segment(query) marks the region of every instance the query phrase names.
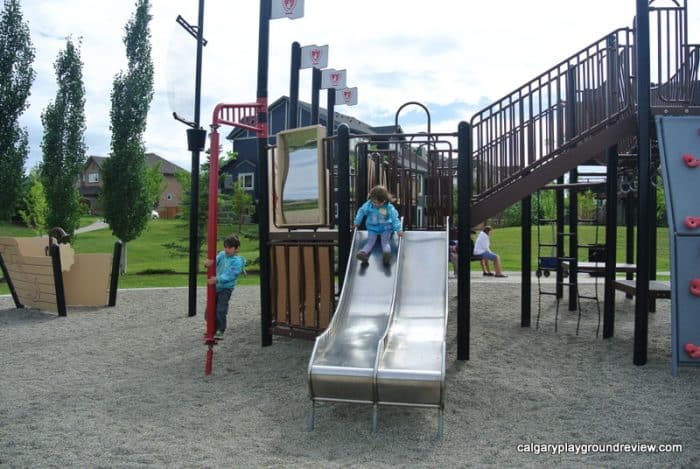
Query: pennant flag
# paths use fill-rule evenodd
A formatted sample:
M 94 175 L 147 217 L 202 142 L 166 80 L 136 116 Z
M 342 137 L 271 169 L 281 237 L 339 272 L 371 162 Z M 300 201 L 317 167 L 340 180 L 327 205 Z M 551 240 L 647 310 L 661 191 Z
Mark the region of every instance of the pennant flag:
M 346 70 L 326 69 L 322 70 L 321 83 L 321 89 L 339 89 L 346 88 Z
M 336 90 L 336 105 L 346 105 L 350 106 L 353 105 L 357 105 L 358 101 L 358 90 L 356 86 L 351 88 L 347 88 Z
M 270 19 L 277 19 L 281 18 L 296 19 L 304 16 L 304 0 L 272 0 Z
M 312 45 L 310 46 L 305 46 L 301 48 L 301 69 L 310 68 L 317 68 L 322 69 L 328 67 L 328 61 L 329 45 L 320 46 Z

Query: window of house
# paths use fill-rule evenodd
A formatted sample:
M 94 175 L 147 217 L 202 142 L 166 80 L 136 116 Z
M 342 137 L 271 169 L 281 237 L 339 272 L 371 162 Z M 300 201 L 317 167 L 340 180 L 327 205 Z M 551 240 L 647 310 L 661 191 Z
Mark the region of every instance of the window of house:
M 245 190 L 254 190 L 254 173 L 241 173 L 238 175 L 238 179 L 240 187 Z
M 223 181 L 224 185 L 224 189 L 232 189 L 233 185 L 233 177 L 232 175 L 227 173 L 227 174 L 224 175 L 224 179 Z
M 93 172 L 88 174 L 88 183 L 98 183 L 99 181 L 99 173 L 97 172 Z

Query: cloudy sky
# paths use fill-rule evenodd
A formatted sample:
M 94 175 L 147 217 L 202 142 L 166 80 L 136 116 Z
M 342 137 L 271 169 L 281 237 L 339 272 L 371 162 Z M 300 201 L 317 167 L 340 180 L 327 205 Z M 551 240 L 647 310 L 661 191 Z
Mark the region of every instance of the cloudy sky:
M 269 102 L 289 93 L 290 46 L 294 40 L 303 45 L 329 45 L 329 68 L 347 69 L 347 84 L 358 87 L 359 105 L 335 109 L 373 125 L 392 125 L 397 108 L 407 101 L 418 101 L 430 108 L 433 131 L 453 132 L 460 120 L 468 120 L 477 111 L 586 46 L 618 28 L 631 26 L 635 12 L 635 0 L 503 0 L 499 1 L 469 0 L 394 1 L 384 0 L 305 0 L 305 17 L 295 20 L 281 19 L 270 22 Z M 22 8 L 37 53 L 34 65 L 37 75 L 27 109 L 20 122 L 28 128 L 31 147 L 27 168 L 41 161 L 40 144 L 43 132 L 40 115 L 55 95 L 56 87 L 53 65 L 68 36 L 81 39 L 85 81 L 88 155 L 108 155 L 110 148 L 110 94 L 114 76 L 125 68 L 124 27 L 135 8 L 133 0 L 22 0 Z M 186 169 L 190 169 L 190 156 L 186 149 L 185 126 L 172 118 L 173 110 L 192 116 L 195 41 L 174 22 L 178 14 L 196 25 L 198 0 L 152 0 L 151 37 L 155 70 L 155 91 L 145 137 L 147 151 L 156 153 Z M 209 42 L 204 49 L 202 123 L 207 130 L 215 103 L 254 102 L 256 93 L 259 1 L 249 0 L 205 0 L 204 36 Z M 700 43 L 700 1 L 689 2 L 690 43 Z M 399 123 L 409 131 L 425 130 L 425 116 L 408 108 Z M 301 70 L 300 99 L 310 102 L 311 71 Z

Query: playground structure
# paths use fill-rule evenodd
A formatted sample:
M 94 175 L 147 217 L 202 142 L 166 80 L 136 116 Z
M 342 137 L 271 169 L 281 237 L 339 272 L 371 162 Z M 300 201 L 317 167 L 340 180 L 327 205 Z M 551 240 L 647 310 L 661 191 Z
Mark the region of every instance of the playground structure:
M 603 258 L 591 267 L 578 262 L 578 198 L 569 197 L 568 213 L 564 213 L 563 197 L 556 216 L 559 227 L 568 216 L 568 253 L 562 236 L 557 236 L 557 258 L 568 261 L 570 310 L 576 307 L 578 272 L 604 273 L 603 338 L 614 337 L 615 288 L 636 296 L 634 364 L 646 363 L 647 315 L 653 308 L 652 300 L 670 291 L 669 283 L 657 282 L 651 252 L 655 251 L 654 199 L 650 196 L 660 155 L 651 144 L 651 115 L 700 115 L 700 97 L 697 93 L 700 47 L 688 43 L 687 2 L 676 2 L 668 7 L 638 4 L 636 26 L 619 28 L 587 46 L 479 112 L 452 133 L 433 133 L 427 108 L 427 132 L 406 135 L 399 130 L 397 113 L 394 134 L 352 135 L 341 125 L 337 135 L 317 139 L 318 165 L 325 164 L 325 201 L 326 219 L 315 226 L 290 225 L 276 212 L 281 201 L 279 150 L 267 141 L 266 102 L 267 56 L 265 2 L 261 3 L 261 39 L 257 102 L 243 105 L 219 105 L 214 113 L 213 130 L 223 123 L 252 130 L 258 135 L 260 240 L 262 346 L 270 345 L 272 333 L 309 337 L 321 333 L 340 309 L 344 290 L 355 274 L 347 268 L 352 244 L 351 215 L 372 184 L 383 183 L 397 198 L 396 204 L 407 232 L 446 232 L 448 217 L 457 215 L 457 230 L 449 233 L 449 238 L 458 237 L 458 258 L 468 259 L 469 230 L 513 204 L 522 202 L 522 327 L 529 327 L 532 264 L 531 239 L 531 194 L 551 183 L 579 184 L 579 166 L 605 166 L 606 225 Z M 460 263 L 458 279 L 458 360 L 469 359 L 469 286 L 468 263 Z M 625 198 L 628 243 L 624 267 L 618 267 L 615 245 L 619 192 L 630 192 L 622 187 L 622 175 L 633 175 L 636 189 Z M 334 284 L 332 277 L 336 248 L 339 293 L 328 295 Z M 212 165 L 218 157 L 218 135 L 212 134 Z M 209 229 L 210 247 L 216 249 L 216 231 Z M 559 261 L 556 276 L 564 275 L 564 263 Z M 627 274 L 626 280 L 615 279 L 616 270 Z M 213 331 L 208 331 L 205 342 L 211 347 Z M 636 265 L 632 238 L 637 235 Z M 210 197 L 219 185 L 210 181 Z M 635 227 L 633 214 L 635 195 L 637 210 Z M 656 40 L 651 48 L 650 35 Z
M 116 241 L 113 254 L 94 253 L 76 254 L 70 244 L 56 244 L 52 237 L 38 237 L 24 238 L 0 237 L 0 265 L 17 308 L 35 308 L 56 313 L 60 316 L 67 316 L 67 306 L 114 306 L 116 302 L 119 258 L 121 250 L 121 243 Z

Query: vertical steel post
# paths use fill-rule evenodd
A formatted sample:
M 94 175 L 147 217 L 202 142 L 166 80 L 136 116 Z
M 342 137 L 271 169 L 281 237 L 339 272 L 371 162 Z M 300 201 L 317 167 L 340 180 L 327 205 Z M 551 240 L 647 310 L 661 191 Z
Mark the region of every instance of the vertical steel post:
M 345 124 L 339 125 L 338 134 L 336 140 L 336 158 L 338 175 L 337 192 L 338 214 L 337 226 L 338 228 L 338 270 L 339 284 L 342 288 L 343 283 L 351 247 L 350 215 L 349 164 L 349 127 Z
M 319 124 L 319 110 L 320 92 L 322 73 L 320 69 L 313 67 L 312 70 L 312 87 L 311 120 L 311 125 L 315 125 Z
M 260 5 L 257 90 L 258 118 L 258 125 L 260 129 L 257 136 L 257 182 L 258 204 L 257 208 L 259 232 L 260 293 L 261 303 L 261 340 L 262 346 L 272 345 L 271 318 L 270 252 L 269 241 L 269 205 L 268 180 L 267 127 L 268 119 L 267 112 L 269 37 L 269 25 L 271 6 L 271 0 L 261 0 Z
M 610 338 L 614 336 L 615 302 L 615 292 L 614 283 L 616 271 L 617 209 L 618 205 L 617 196 L 617 175 L 618 149 L 616 145 L 609 148 L 607 154 L 606 214 L 605 251 L 605 261 L 606 267 L 605 271 L 604 296 L 603 338 Z
M 212 124 L 212 130 L 210 134 L 210 165 L 208 189 L 208 218 L 207 241 L 207 259 L 215 261 L 217 253 L 217 215 L 218 183 L 219 136 L 218 130 Z M 206 339 L 212 341 L 216 330 L 216 290 L 215 285 L 207 285 L 206 320 Z M 215 262 L 207 267 L 207 279 L 216 275 L 216 265 Z M 210 366 L 207 375 L 211 372 Z
M 292 43 L 291 50 L 290 90 L 290 97 L 288 113 L 288 124 L 287 128 L 293 129 L 298 127 L 298 112 L 299 90 L 299 75 L 301 63 L 301 45 L 296 41 Z
M 204 145 L 206 132 L 200 128 L 201 89 L 202 67 L 204 0 L 199 0 L 196 54 L 194 112 L 194 129 L 188 129 L 188 148 L 191 152 L 191 174 L 190 203 L 189 262 L 188 293 L 188 316 L 192 317 L 196 315 L 197 282 L 199 245 L 198 223 L 199 219 L 199 176 L 200 152 L 204 149 Z M 202 144 L 195 147 L 191 146 L 191 142 L 195 139 Z M 194 132 L 205 135 L 199 135 L 194 139 L 189 137 Z
M 458 236 L 458 309 L 457 360 L 469 360 L 470 310 L 470 261 L 471 256 L 470 247 L 471 210 L 472 178 L 472 167 L 471 163 L 472 153 L 471 128 L 467 122 L 461 121 L 458 126 L 458 218 L 457 222 Z
M 647 360 L 650 260 L 649 214 L 648 210 L 650 206 L 650 118 L 650 43 L 649 10 L 648 0 L 636 0 L 636 34 L 635 43 L 637 58 L 637 86 L 638 162 L 639 166 L 638 189 L 637 271 L 635 307 L 634 351 L 633 361 L 635 365 L 644 365 Z
M 521 327 L 530 327 L 531 313 L 531 293 L 532 237 L 532 196 L 528 194 L 521 202 L 521 249 L 522 253 L 521 262 Z
M 333 88 L 329 88 L 327 91 L 327 136 L 330 137 L 334 135 L 334 110 L 336 94 L 335 95 L 336 90 Z

